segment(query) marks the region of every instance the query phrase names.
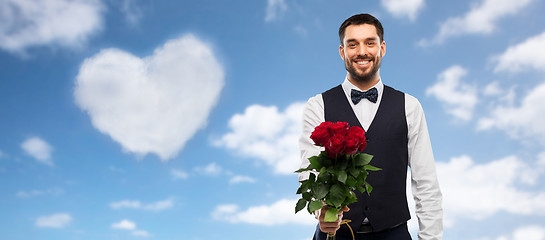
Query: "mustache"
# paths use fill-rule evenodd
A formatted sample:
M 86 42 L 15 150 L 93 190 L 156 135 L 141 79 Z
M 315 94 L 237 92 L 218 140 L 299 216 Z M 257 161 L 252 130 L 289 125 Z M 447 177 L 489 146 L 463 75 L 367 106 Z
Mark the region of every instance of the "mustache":
M 367 55 L 357 55 L 359 56 L 355 56 L 357 57 L 353 59 L 356 60 L 361 60 L 372 61 L 375 59 Z

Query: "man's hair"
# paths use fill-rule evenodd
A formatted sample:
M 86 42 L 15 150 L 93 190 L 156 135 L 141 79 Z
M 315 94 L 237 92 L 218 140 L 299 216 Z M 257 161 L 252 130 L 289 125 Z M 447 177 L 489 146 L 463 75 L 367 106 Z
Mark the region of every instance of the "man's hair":
M 341 25 L 339 29 L 339 36 L 341 44 L 342 46 L 346 28 L 351 25 L 355 25 L 368 24 L 374 25 L 375 27 L 380 40 L 382 43 L 383 39 L 384 31 L 382 25 L 378 19 L 373 16 L 369 14 L 358 14 L 352 16 L 344 21 Z

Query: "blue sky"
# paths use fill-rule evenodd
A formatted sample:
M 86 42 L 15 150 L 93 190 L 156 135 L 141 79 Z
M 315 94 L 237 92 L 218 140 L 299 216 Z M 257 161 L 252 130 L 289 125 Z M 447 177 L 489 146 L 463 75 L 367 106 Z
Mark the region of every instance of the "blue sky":
M 283 239 L 310 240 L 316 221 L 304 212 L 293 214 L 296 199 L 297 177 L 292 173 L 299 165 L 297 141 L 302 107 L 307 99 L 342 82 L 346 73 L 338 52 L 338 26 L 349 16 L 363 12 L 371 13 L 381 20 L 385 29 L 386 52 L 381 72 L 383 82 L 418 98 L 425 110 L 444 199 L 445 239 L 506 240 L 545 240 L 545 107 L 545 2 L 537 0 L 504 1 L 500 0 L 445 1 L 413 0 L 350 1 L 270 0 L 248 1 L 54 0 L 1 0 L 0 6 L 0 206 L 0 239 L 48 239 Z M 414 236 L 418 224 L 413 220 L 408 224 Z

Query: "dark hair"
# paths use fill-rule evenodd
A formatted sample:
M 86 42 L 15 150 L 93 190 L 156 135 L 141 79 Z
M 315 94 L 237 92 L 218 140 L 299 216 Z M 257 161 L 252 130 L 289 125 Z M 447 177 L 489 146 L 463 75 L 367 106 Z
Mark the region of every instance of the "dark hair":
M 358 14 L 352 16 L 344 21 L 341 25 L 339 29 L 339 36 L 341 44 L 342 46 L 346 28 L 351 25 L 371 24 L 375 26 L 377 33 L 381 42 L 383 41 L 384 31 L 382 25 L 378 19 L 373 16 L 369 14 Z

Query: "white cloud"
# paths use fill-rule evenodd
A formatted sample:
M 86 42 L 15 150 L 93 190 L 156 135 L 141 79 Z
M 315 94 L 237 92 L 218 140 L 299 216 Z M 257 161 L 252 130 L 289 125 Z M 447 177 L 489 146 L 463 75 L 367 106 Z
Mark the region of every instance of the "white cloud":
M 532 0 L 520 0 L 516 1 L 508 0 L 483 0 L 478 4 L 473 4 L 470 11 L 463 16 L 453 17 L 448 19 L 440 25 L 440 30 L 432 40 L 422 39 L 419 45 L 424 46 L 428 44 L 440 44 L 450 37 L 473 34 L 489 34 L 495 31 L 497 27 L 496 24 L 500 19 L 510 15 L 515 15 L 532 2 Z
M 502 90 L 500 87 L 498 82 L 496 81 L 490 83 L 486 86 L 485 87 L 483 91 L 483 94 L 487 96 L 496 96 L 502 94 L 503 91 Z
M 529 186 L 536 186 L 541 183 L 541 178 L 545 176 L 545 152 L 538 156 L 537 164 L 529 165 L 516 156 L 510 156 L 482 164 L 475 163 L 471 157 L 465 155 L 458 157 L 451 158 L 449 162 L 436 162 L 437 171 L 443 197 L 443 206 L 444 214 L 443 223 L 445 228 L 452 228 L 457 222 L 461 222 L 469 220 L 484 220 L 494 216 L 497 212 L 507 212 L 512 214 L 530 216 L 545 216 L 545 192 L 522 190 Z M 416 235 L 419 227 L 415 212 L 415 203 L 412 196 L 410 174 L 409 170 L 407 182 L 407 192 L 409 208 L 411 213 L 411 219 L 408 223 L 409 231 Z M 518 240 L 520 238 L 504 237 L 496 240 Z
M 412 21 L 416 19 L 419 12 L 424 6 L 425 4 L 424 0 L 381 0 L 382 6 L 390 13 L 399 18 L 407 18 Z
M 243 156 L 255 158 L 273 167 L 274 173 L 287 174 L 291 174 L 298 169 L 300 163 L 299 158 L 298 141 L 301 131 L 301 116 L 304 103 L 298 102 L 288 106 L 284 112 L 279 112 L 277 107 L 273 106 L 268 107 L 259 105 L 252 105 L 246 108 L 244 114 L 237 114 L 230 118 L 228 125 L 231 131 L 213 142 L 216 146 L 221 146 L 234 151 Z
M 267 0 L 266 14 L 265 19 L 266 22 L 270 22 L 275 20 L 281 17 L 287 10 L 288 9 L 286 4 L 284 0 Z
M 223 173 L 224 171 L 224 169 L 216 163 L 214 162 L 211 163 L 205 166 L 195 168 L 194 171 L 208 176 L 217 176 Z
M 545 89 L 545 83 L 542 83 L 535 87 L 528 92 L 521 101 L 519 107 L 512 104 L 498 104 L 493 107 L 488 117 L 480 118 L 478 124 L 477 129 L 482 130 L 486 130 L 495 128 L 505 131 L 513 138 L 527 141 L 537 139 L 539 143 L 545 145 L 545 124 L 542 123 L 545 118 Z
M 113 202 L 109 204 L 111 208 L 115 209 L 128 208 L 138 209 L 141 208 L 142 204 L 141 205 L 140 201 L 132 200 L 121 200 L 123 201 Z
M 79 47 L 86 42 L 89 37 L 102 28 L 102 14 L 105 8 L 100 0 L 4 0 L 0 2 L 0 48 L 15 53 L 24 53 L 27 48 L 37 46 L 51 45 L 74 48 Z
M 536 36 L 532 37 L 517 45 L 509 47 L 505 52 L 498 56 L 493 57 L 492 60 L 497 62 L 494 72 L 510 72 L 515 73 L 530 69 L 545 71 L 545 32 L 544 32 Z
M 487 218 L 500 211 L 508 212 L 512 214 L 545 216 L 545 192 L 536 192 L 525 190 L 519 186 L 533 186 L 538 183 L 539 177 L 543 175 L 543 169 L 538 169 L 525 163 L 516 156 L 510 156 L 483 164 L 477 164 L 468 156 L 453 157 L 449 162 L 437 162 L 437 170 L 443 196 L 443 204 L 445 220 L 445 225 L 452 225 L 458 220 L 468 219 L 481 220 Z
M 27 191 L 19 190 L 16 194 L 17 197 L 22 198 L 27 198 L 34 197 L 42 195 L 50 194 L 51 195 L 59 195 L 65 192 L 62 189 L 58 188 L 52 188 L 54 189 L 38 190 L 31 190 Z
M 541 226 L 538 226 L 534 225 L 532 226 L 522 227 L 514 231 L 512 239 L 515 240 L 544 240 L 545 238 L 545 228 Z
M 433 96 L 439 100 L 444 105 L 444 109 L 450 114 L 463 121 L 469 121 L 472 117 L 474 108 L 478 100 L 476 87 L 470 85 L 461 81 L 460 79 L 467 75 L 467 70 L 460 66 L 456 65 L 447 69 L 438 75 L 438 81 L 432 86 L 427 88 L 426 93 L 429 96 Z
M 171 208 L 174 204 L 174 200 L 173 198 L 169 198 L 169 199 L 164 200 L 149 204 L 148 204 L 144 206 L 143 207 L 144 210 L 155 211 L 160 211 Z
M 144 204 L 137 200 L 124 200 L 116 202 L 112 202 L 109 204 L 112 209 L 123 209 L 121 208 L 137 209 L 151 211 L 160 211 L 171 208 L 174 204 L 174 200 L 173 198 L 170 198 L 163 200 L 152 203 L 146 204 Z
M 54 164 L 52 160 L 51 159 L 51 153 L 53 149 L 47 142 L 40 138 L 36 137 L 31 137 L 26 140 L 21 144 L 21 148 L 29 155 L 36 159 L 39 162 L 46 165 L 53 166 Z
M 63 228 L 67 225 L 72 221 L 72 218 L 70 214 L 64 213 L 58 213 L 49 216 L 45 216 L 39 217 L 37 218 L 35 223 L 37 227 L 50 228 Z
M 175 169 L 171 169 L 171 174 L 175 180 L 182 179 L 187 179 L 189 176 L 190 175 L 186 172 L 182 170 Z
M 297 200 L 282 199 L 268 206 L 266 205 L 250 207 L 246 210 L 240 210 L 237 205 L 229 204 L 217 206 L 211 214 L 212 218 L 219 221 L 223 221 L 231 223 L 245 223 L 259 225 L 272 226 L 289 224 L 306 225 L 314 225 L 318 222 L 313 216 L 304 210 L 296 214 L 294 213 Z
M 179 38 L 171 40 L 155 50 L 152 56 L 140 58 L 119 49 L 104 49 L 83 62 L 77 76 L 74 94 L 78 106 L 89 114 L 93 126 L 122 145 L 125 151 L 142 156 L 149 153 L 157 154 L 163 161 L 174 158 L 196 131 L 205 126 L 211 110 L 218 100 L 220 92 L 224 85 L 224 73 L 210 46 L 202 42 L 193 35 L 186 35 Z
M 111 224 L 111 228 L 114 229 L 132 230 L 135 230 L 136 228 L 136 224 L 133 222 L 126 219 L 125 219 L 121 221 L 116 223 Z
M 233 176 L 229 181 L 230 184 L 247 183 L 254 183 L 257 181 L 253 178 L 248 176 L 236 175 L 237 176 Z
M 131 235 L 139 237 L 149 237 L 152 235 L 147 232 L 148 231 L 137 229 L 136 224 L 136 223 L 126 219 L 124 219 L 121 221 L 116 223 L 112 223 L 111 226 L 112 229 L 128 230 L 131 231 Z

